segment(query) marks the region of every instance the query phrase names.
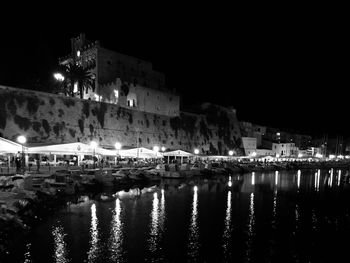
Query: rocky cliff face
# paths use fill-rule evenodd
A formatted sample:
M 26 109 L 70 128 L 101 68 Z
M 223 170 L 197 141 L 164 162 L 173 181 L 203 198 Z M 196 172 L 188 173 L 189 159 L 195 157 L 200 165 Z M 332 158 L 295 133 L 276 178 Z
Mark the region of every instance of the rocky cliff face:
M 179 117 L 171 117 L 153 114 L 122 108 L 116 105 L 83 100 L 47 93 L 24 90 L 0 86 L 0 136 L 14 141 L 18 135 L 25 135 L 30 143 L 52 143 L 81 142 L 88 143 L 92 140 L 97 140 L 101 146 L 112 146 L 118 141 L 124 146 L 129 146 L 133 147 L 140 146 L 151 148 L 155 145 L 164 146 L 169 149 L 180 149 L 191 152 L 197 147 L 202 154 L 226 154 L 230 149 L 240 153 L 241 134 L 235 112 L 213 105 L 206 105 L 203 109 L 203 114 L 194 114 L 181 112 Z

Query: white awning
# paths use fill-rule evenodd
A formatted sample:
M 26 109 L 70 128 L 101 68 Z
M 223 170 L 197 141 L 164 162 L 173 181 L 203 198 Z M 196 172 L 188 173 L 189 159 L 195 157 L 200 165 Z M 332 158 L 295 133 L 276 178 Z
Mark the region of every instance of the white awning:
M 95 151 L 90 145 L 78 142 L 74 143 L 70 143 L 62 144 L 50 145 L 33 147 L 29 147 L 28 149 L 28 153 L 45 154 L 67 155 L 93 155 L 93 153 L 100 155 L 107 155 L 114 156 L 116 155 L 116 151 L 107 150 L 100 147 L 96 147 Z
M 189 157 L 194 156 L 194 155 L 188 152 L 186 152 L 181 150 L 177 150 L 175 151 L 165 152 L 164 151 L 163 156 L 174 156 L 185 157 Z
M 119 155 L 123 157 L 140 158 L 161 158 L 164 156 L 160 153 L 143 147 L 139 147 L 141 148 L 136 148 L 125 150 L 119 150 Z
M 16 154 L 14 153 L 22 152 L 22 145 L 6 139 L 1 137 L 0 138 L 0 154 L 6 154 L 11 153 Z M 28 148 L 24 146 L 24 150 L 26 151 L 27 149 Z

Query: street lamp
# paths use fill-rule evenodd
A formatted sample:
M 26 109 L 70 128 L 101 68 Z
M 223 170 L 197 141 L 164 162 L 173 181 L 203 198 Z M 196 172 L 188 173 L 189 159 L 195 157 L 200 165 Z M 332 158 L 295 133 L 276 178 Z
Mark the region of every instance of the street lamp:
M 65 77 L 60 73 L 54 73 L 53 75 L 56 80 L 62 82 L 64 81 Z
M 161 148 L 162 153 L 163 151 L 164 153 L 166 149 L 163 145 Z
M 156 153 L 156 158 L 158 156 L 159 148 L 159 146 L 154 146 L 153 149 L 153 151 L 157 152 Z
M 92 140 L 90 144 L 93 149 L 93 166 L 94 170 L 96 166 L 95 163 L 95 151 L 98 145 L 97 142 L 93 141 Z
M 21 161 L 23 174 L 25 171 L 25 163 L 24 148 L 24 144 L 25 144 L 27 140 L 25 136 L 21 135 L 17 137 L 17 142 L 19 142 L 22 146 L 22 156 Z

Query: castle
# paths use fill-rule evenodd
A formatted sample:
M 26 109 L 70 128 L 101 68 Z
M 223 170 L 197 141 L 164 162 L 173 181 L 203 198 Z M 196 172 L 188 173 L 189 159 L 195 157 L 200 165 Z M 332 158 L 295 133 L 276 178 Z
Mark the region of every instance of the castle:
M 164 74 L 154 71 L 150 62 L 144 61 L 103 48 L 98 41 L 93 42 L 88 41 L 83 33 L 79 37 L 71 39 L 71 54 L 58 60 L 61 65 L 65 65 L 75 63 L 91 71 L 95 80 L 95 89 L 85 94 L 83 99 L 48 93 L 24 90 L 0 86 L 0 136 L 13 140 L 19 135 L 25 135 L 30 143 L 50 143 L 83 142 L 88 143 L 93 140 L 97 140 L 101 146 L 112 149 L 117 141 L 126 147 L 135 147 L 140 146 L 151 148 L 156 145 L 165 147 L 170 150 L 181 149 L 186 151 L 193 152 L 194 148 L 198 148 L 201 154 L 226 155 L 231 151 L 238 155 L 242 154 L 240 129 L 235 110 L 207 103 L 201 105 L 200 111 L 193 113 L 182 111 L 180 107 L 180 97 L 175 91 L 166 89 Z

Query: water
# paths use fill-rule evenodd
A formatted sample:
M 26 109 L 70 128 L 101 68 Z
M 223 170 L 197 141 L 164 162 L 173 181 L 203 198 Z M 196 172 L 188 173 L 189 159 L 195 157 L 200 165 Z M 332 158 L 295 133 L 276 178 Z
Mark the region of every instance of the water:
M 174 180 L 164 180 L 159 185 L 125 191 L 106 193 L 102 201 L 100 196 L 81 196 L 77 203 L 69 203 L 67 207 L 51 216 L 42 224 L 34 229 L 28 239 L 23 241 L 24 245 L 9 262 L 185 262 L 340 262 L 342 257 L 347 256 L 350 230 L 350 190 L 347 171 L 333 170 L 322 171 L 313 170 L 309 171 L 254 173 L 250 173 L 239 176 L 223 177 L 208 180 L 196 179 L 188 181 Z

